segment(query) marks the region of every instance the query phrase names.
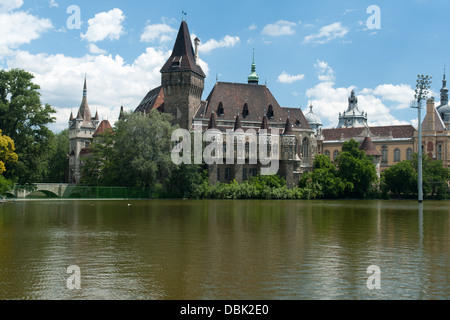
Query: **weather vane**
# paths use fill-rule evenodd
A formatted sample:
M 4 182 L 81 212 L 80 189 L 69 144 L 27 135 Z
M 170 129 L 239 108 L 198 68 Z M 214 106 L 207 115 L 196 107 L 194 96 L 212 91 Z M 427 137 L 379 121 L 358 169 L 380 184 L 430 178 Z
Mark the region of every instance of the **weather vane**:
M 185 18 L 187 16 L 187 12 L 183 11 L 182 12 L 182 21 L 186 21 Z

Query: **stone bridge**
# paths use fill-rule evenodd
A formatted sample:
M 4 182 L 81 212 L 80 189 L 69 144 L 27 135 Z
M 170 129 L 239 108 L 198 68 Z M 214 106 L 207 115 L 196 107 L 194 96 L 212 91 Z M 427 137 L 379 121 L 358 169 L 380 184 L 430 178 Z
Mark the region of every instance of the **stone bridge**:
M 49 197 L 57 197 L 61 198 L 65 197 L 68 184 L 60 183 L 37 183 L 30 187 L 18 186 L 16 185 L 10 193 L 12 195 L 16 198 L 20 199 L 21 198 L 25 198 L 29 195 L 35 192 L 41 192 L 45 194 Z
M 38 183 L 30 186 L 25 186 L 15 185 L 13 190 L 7 193 L 7 197 L 13 197 L 17 199 L 22 199 L 36 197 L 42 197 L 42 193 L 49 198 L 74 199 L 147 199 L 152 197 L 151 189 L 147 188 L 108 187 L 86 186 L 80 186 L 63 183 Z

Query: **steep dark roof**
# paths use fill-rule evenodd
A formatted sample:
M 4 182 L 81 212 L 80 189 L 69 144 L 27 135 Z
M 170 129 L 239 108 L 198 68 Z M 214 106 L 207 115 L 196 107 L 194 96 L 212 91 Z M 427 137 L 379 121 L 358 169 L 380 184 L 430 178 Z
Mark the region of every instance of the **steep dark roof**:
M 416 131 L 412 125 L 399 125 L 397 126 L 385 126 L 371 127 L 369 128 L 370 132 L 372 138 L 381 137 L 386 137 L 386 138 L 391 136 L 395 139 L 404 138 L 414 138 L 414 132 Z M 322 130 L 322 134 L 324 137 L 324 141 L 340 140 L 341 138 L 348 139 L 360 136 L 362 139 L 363 135 L 365 137 L 367 129 L 363 127 L 358 127 L 354 128 L 346 128 L 324 129 Z
M 293 135 L 294 133 L 292 129 L 292 125 L 290 121 L 290 120 L 289 116 L 286 121 L 285 128 L 283 134 L 284 135 Z
M 150 90 L 135 110 L 135 112 L 139 112 L 148 114 L 152 109 L 157 109 L 163 112 L 164 110 L 164 93 L 161 86 L 157 87 L 157 88 Z
M 257 123 L 257 128 L 262 122 L 263 118 L 268 112 L 270 106 L 272 106 L 273 113 L 273 117 L 267 119 L 269 127 L 271 123 L 279 123 L 284 124 L 288 116 L 288 109 L 290 113 L 291 122 L 294 128 L 301 129 L 311 129 L 300 108 L 281 108 L 269 89 L 264 85 L 260 85 L 239 83 L 217 82 L 207 98 L 207 107 L 200 107 L 195 117 L 198 119 L 209 119 L 213 110 L 215 112 L 217 124 L 220 125 L 217 121 L 235 121 L 238 110 L 241 116 L 245 105 L 247 104 L 248 115 L 243 119 L 239 119 L 244 123 L 253 122 Z M 220 102 L 223 107 L 223 114 L 218 114 L 218 109 Z
M 365 152 L 367 154 L 365 155 L 374 156 L 381 156 L 381 155 L 376 149 L 371 138 L 371 137 L 368 136 L 367 138 L 366 136 L 359 149 Z
M 205 78 L 206 77 L 201 67 L 195 63 L 194 52 L 192 44 L 188 27 L 186 21 L 182 21 L 179 30 L 171 55 L 160 71 L 162 73 L 176 71 L 182 71 L 189 70 L 194 72 Z
M 211 115 L 208 125 L 208 129 L 215 129 L 217 128 L 215 120 L 216 116 L 215 118 L 215 113 L 213 113 L 215 112 L 211 113 Z

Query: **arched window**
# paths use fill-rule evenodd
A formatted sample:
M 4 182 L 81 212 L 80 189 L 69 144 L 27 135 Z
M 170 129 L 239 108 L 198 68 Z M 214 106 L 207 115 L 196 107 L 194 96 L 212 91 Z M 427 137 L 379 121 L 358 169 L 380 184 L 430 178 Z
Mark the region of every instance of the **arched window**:
M 326 150 L 324 154 L 325 154 L 325 157 L 326 155 L 329 159 L 331 155 L 330 156 L 330 151 L 328 150 Z
M 412 160 L 412 158 L 413 150 L 410 148 L 408 148 L 406 152 L 406 156 L 407 160 Z
M 434 151 L 434 146 L 433 142 L 429 141 L 427 144 L 427 151 L 430 152 Z
M 400 162 L 400 151 L 397 147 L 394 151 L 394 162 Z
M 267 116 L 270 120 L 271 119 L 274 117 L 274 113 L 272 105 L 269 105 L 268 112 L 267 111 Z
M 338 150 L 334 150 L 333 155 L 333 160 L 336 160 L 337 156 L 338 158 L 339 152 Z
M 302 141 L 302 154 L 303 158 L 309 158 L 309 140 L 306 138 L 305 137 Z
M 242 114 L 243 118 L 246 118 L 249 114 L 249 110 L 248 105 L 246 102 L 243 108 Z
M 386 146 L 382 146 L 381 151 L 382 157 L 381 161 L 383 162 L 387 162 L 388 160 L 388 148 Z
M 220 116 L 224 114 L 224 108 L 222 102 L 220 102 L 217 110 L 217 115 Z

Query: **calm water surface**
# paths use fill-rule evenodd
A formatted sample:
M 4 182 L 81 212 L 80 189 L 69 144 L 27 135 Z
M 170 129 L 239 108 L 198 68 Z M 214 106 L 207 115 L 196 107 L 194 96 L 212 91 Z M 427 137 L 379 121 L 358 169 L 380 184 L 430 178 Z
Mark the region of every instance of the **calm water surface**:
M 416 201 L 230 201 L 213 200 L 205 201 L 173 200 L 111 201 L 62 201 L 41 200 L 0 204 L 0 299 L 450 299 L 450 202 L 424 202 L 422 209 Z M 381 290 L 368 290 L 367 285 L 367 268 L 372 265 L 380 266 L 381 274 Z M 66 272 L 70 265 L 79 266 L 81 273 L 81 290 L 67 289 L 67 280 L 71 275 Z

